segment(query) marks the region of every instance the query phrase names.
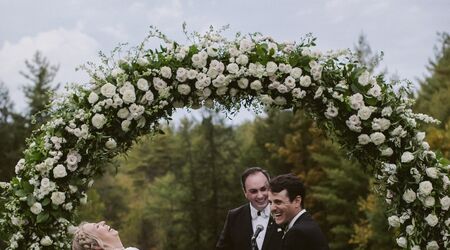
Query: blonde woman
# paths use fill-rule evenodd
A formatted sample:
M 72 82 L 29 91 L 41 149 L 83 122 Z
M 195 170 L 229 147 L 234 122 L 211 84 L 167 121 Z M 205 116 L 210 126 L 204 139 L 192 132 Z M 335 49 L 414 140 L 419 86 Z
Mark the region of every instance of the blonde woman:
M 103 221 L 96 223 L 87 223 L 85 222 L 80 224 L 74 234 L 74 237 L 72 243 L 72 250 L 139 250 L 132 247 L 124 248 L 121 241 L 119 237 L 119 233 L 108 225 Z

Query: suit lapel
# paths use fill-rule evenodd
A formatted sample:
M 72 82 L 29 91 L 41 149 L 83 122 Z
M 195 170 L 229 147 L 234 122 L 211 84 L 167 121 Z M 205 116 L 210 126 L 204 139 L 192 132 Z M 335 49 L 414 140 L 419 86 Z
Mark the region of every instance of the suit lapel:
M 262 250 L 264 250 L 268 249 L 270 240 L 274 233 L 276 233 L 277 227 L 271 215 L 268 224 L 267 229 L 264 240 L 263 245 L 263 246 Z

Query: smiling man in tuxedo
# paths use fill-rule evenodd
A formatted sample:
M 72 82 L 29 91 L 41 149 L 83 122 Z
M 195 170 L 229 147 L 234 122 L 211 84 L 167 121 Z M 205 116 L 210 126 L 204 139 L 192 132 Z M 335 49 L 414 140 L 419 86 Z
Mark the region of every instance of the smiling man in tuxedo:
M 282 239 L 282 250 L 327 250 L 329 249 L 327 241 L 318 224 L 313 219 L 309 213 L 304 209 L 305 189 L 299 178 L 291 174 L 276 176 L 270 181 L 269 200 L 271 207 L 271 212 L 274 217 L 276 224 L 284 226 L 284 235 Z
M 270 214 L 270 207 L 268 203 L 269 175 L 266 171 L 257 167 L 246 169 L 241 177 L 241 182 L 244 194 L 249 203 L 243 205 L 229 211 L 226 219 L 225 224 L 218 241 L 216 245 L 216 249 L 225 250 L 250 250 L 254 249 L 263 250 L 279 250 L 281 246 L 281 241 L 282 231 L 274 222 Z

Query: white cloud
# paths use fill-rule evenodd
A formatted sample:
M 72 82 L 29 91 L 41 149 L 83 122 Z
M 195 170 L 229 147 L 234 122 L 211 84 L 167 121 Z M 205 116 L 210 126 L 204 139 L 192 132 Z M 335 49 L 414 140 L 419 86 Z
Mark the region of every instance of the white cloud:
M 11 97 L 14 101 L 17 109 L 22 111 L 25 107 L 24 99 L 21 88 L 27 81 L 19 73 L 19 71 L 26 71 L 24 60 L 31 60 L 36 51 L 41 51 L 44 56 L 48 58 L 49 62 L 53 65 L 61 65 L 54 81 L 63 83 L 70 82 L 79 82 L 88 80 L 87 74 L 82 72 L 76 72 L 75 68 L 89 60 L 95 60 L 99 46 L 95 39 L 85 34 L 79 30 L 70 30 L 59 28 L 57 29 L 39 33 L 37 35 L 24 37 L 20 39 L 15 43 L 6 41 L 0 49 L 0 78 L 10 90 Z

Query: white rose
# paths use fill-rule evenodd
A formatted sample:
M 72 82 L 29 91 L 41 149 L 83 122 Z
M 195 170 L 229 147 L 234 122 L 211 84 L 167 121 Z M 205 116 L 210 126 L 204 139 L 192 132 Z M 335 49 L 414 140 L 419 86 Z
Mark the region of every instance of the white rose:
M 350 96 L 349 101 L 350 99 L 350 105 L 352 109 L 357 110 L 358 110 L 364 106 L 364 100 L 363 95 L 359 94 L 361 93 L 357 93 Z
M 53 192 L 51 196 L 52 204 L 56 205 L 60 205 L 65 202 L 66 196 L 65 198 L 65 193 L 61 192 Z
M 250 51 L 253 47 L 253 42 L 249 39 L 242 39 L 240 42 L 239 50 L 242 52 L 246 52 Z
M 40 244 L 43 246 L 48 246 L 52 245 L 53 242 L 49 236 L 46 236 L 40 240 Z
M 307 87 L 309 87 L 311 84 L 311 80 L 310 76 L 306 75 L 307 76 L 301 76 L 300 79 L 300 86 Z
M 260 98 L 261 102 L 266 105 L 271 105 L 273 103 L 273 99 L 268 95 L 261 95 Z
M 338 108 L 334 107 L 336 106 L 330 105 L 329 105 L 325 113 L 326 118 L 330 119 L 336 117 L 338 114 Z
M 408 235 L 412 235 L 414 232 L 414 225 L 408 225 L 405 230 Z
M 167 87 L 167 83 L 163 80 L 160 78 L 156 77 L 154 78 L 153 79 L 153 86 L 154 86 L 156 90 L 161 90 L 166 88 Z
M 91 104 L 93 104 L 97 102 L 99 98 L 99 97 L 95 92 L 91 92 L 88 98 L 88 102 Z
M 238 64 L 234 63 L 229 63 L 231 64 L 228 64 L 226 68 L 229 73 L 233 74 L 237 74 L 239 70 L 239 68 Z
M 277 105 L 282 106 L 286 104 L 287 102 L 287 101 L 284 97 L 280 96 L 278 96 L 274 99 L 274 103 Z
M 32 213 L 37 215 L 41 213 L 43 211 L 42 206 L 39 202 L 35 202 L 31 207 L 30 209 Z
M 403 163 L 407 163 L 412 161 L 413 159 L 414 161 L 414 155 L 410 152 L 407 151 L 403 153 L 401 157 L 401 162 Z
M 368 71 L 364 71 L 358 78 L 358 83 L 363 86 L 365 86 L 369 84 L 369 78 L 370 76 Z
M 248 87 L 249 81 L 247 78 L 242 78 L 237 81 L 239 88 L 244 89 L 246 89 Z
M 211 46 L 207 48 L 207 54 L 211 57 L 216 57 L 218 55 L 217 48 L 215 48 Z
M 358 116 L 362 119 L 360 120 L 365 120 L 369 119 L 372 113 L 372 109 L 369 107 L 363 106 L 365 107 L 361 107 L 358 111 Z
M 179 69 L 178 67 L 176 74 L 176 78 L 178 81 L 182 82 L 186 81 L 187 77 L 187 70 L 181 67 Z
M 284 83 L 289 89 L 293 89 L 296 85 L 295 83 L 295 79 L 293 77 L 289 76 L 285 79 Z
M 142 90 L 143 91 L 147 91 L 149 89 L 149 85 L 147 80 L 146 79 L 140 78 L 137 82 L 138 89 Z
M 170 79 L 172 76 L 172 71 L 170 67 L 164 66 L 160 69 L 160 73 L 163 78 Z
M 389 225 L 395 228 L 399 227 L 401 225 L 400 220 L 400 218 L 398 216 L 394 215 L 389 217 L 388 218 Z
M 320 86 L 316 91 L 314 97 L 314 99 L 316 99 L 322 96 L 324 88 L 325 87 Z
M 374 84 L 374 86 L 370 89 L 368 90 L 367 94 L 377 98 L 381 96 L 381 88 L 378 84 Z
M 124 120 L 123 122 L 122 120 L 121 127 L 124 132 L 128 132 L 129 131 L 129 127 L 131 123 L 131 121 L 129 120 Z
M 177 89 L 180 94 L 184 95 L 188 95 L 191 91 L 191 89 L 189 85 L 185 84 L 182 84 L 178 85 Z
M 438 221 L 438 217 L 437 216 L 433 214 L 429 214 L 426 218 L 425 216 L 425 220 L 428 224 L 429 225 L 432 227 L 435 227 L 433 226 L 437 225 Z
M 437 242 L 435 241 L 430 241 L 432 242 L 428 242 L 426 248 L 426 250 L 439 250 L 439 246 Z
M 126 119 L 129 115 L 130 113 L 128 109 L 127 108 L 123 108 L 121 109 L 117 112 L 117 116 L 122 119 Z
M 291 93 L 292 93 L 292 96 L 297 99 L 301 99 L 305 97 L 306 95 L 306 91 L 302 90 L 299 88 L 294 88 Z
M 391 116 L 391 115 L 393 111 L 391 107 L 386 107 L 384 108 L 383 108 L 381 113 L 383 117 L 387 117 Z
M 119 76 L 119 75 L 124 73 L 126 72 L 122 69 L 120 68 L 116 68 L 112 70 L 111 75 L 115 78 Z
M 58 164 L 53 170 L 53 174 L 55 178 L 62 178 L 66 176 L 67 176 L 66 168 L 61 164 Z
M 97 129 L 101 129 L 106 123 L 107 121 L 107 117 L 106 119 L 105 115 L 101 114 L 95 114 L 92 118 L 92 122 L 93 126 L 97 128 Z
M 302 74 L 302 70 L 300 68 L 296 67 L 295 67 L 291 70 L 290 75 L 291 76 L 295 79 L 299 79 L 300 78 Z
M 284 85 L 278 85 L 277 90 L 278 92 L 283 94 L 288 92 L 289 90 L 287 89 L 289 88 Z
M 101 88 L 101 92 L 105 97 L 109 98 L 113 97 L 116 92 L 116 86 L 110 83 L 105 83 Z
M 365 145 L 369 143 L 371 141 L 370 137 L 366 134 L 362 134 L 358 136 L 358 140 L 359 144 Z
M 122 98 L 124 102 L 129 104 L 130 103 L 134 103 L 136 99 L 135 91 L 132 89 L 128 89 L 124 91 Z
M 137 60 L 137 64 L 141 66 L 145 66 L 149 63 L 147 59 L 148 58 L 143 57 L 139 57 Z
M 424 200 L 423 203 L 425 207 L 433 207 L 435 204 L 435 198 L 431 196 L 427 196 Z
M 277 64 L 271 61 L 269 61 L 266 65 L 266 69 L 267 75 L 271 76 L 272 75 L 278 70 L 278 68 Z
M 244 66 L 248 64 L 249 59 L 247 58 L 249 57 L 243 54 L 241 55 L 239 55 L 236 60 L 236 64 L 237 63 Z
M 418 245 L 414 245 L 411 249 L 412 250 L 421 250 L 421 249 Z
M 71 193 L 76 193 L 78 191 L 78 187 L 77 186 L 69 185 L 69 189 Z
M 416 198 L 416 193 L 410 189 L 407 189 L 404 193 L 402 197 L 404 201 L 405 200 L 408 204 L 409 203 L 413 202 Z
M 388 157 L 392 155 L 393 153 L 393 152 L 392 148 L 388 147 L 381 150 L 381 155 L 384 156 L 388 156 Z
M 448 196 L 444 196 L 444 197 L 440 199 L 441 209 L 447 211 L 449 209 L 450 205 L 450 198 Z
M 419 194 L 423 195 L 421 196 L 426 196 L 430 194 L 433 189 L 432 183 L 429 181 L 424 181 L 419 184 Z
M 406 248 L 407 244 L 407 241 L 405 237 L 400 237 L 396 239 L 397 245 L 403 248 Z
M 416 135 L 416 139 L 420 142 L 422 142 L 425 138 L 425 134 L 426 136 L 425 132 L 418 132 Z
M 154 95 L 151 91 L 147 91 L 144 96 L 143 98 L 145 98 L 145 100 L 149 103 L 147 104 L 151 104 L 154 100 Z
M 116 148 L 117 144 L 115 140 L 113 138 L 109 138 L 107 142 L 106 141 L 105 145 L 107 149 L 112 149 Z
M 190 69 L 187 73 L 187 75 L 188 79 L 192 80 L 196 78 L 198 74 L 199 73 L 195 70 L 194 69 Z
M 438 169 L 434 167 L 428 167 L 430 168 L 426 168 L 426 172 L 427 176 L 431 177 L 429 178 L 437 179 L 438 177 Z
M 378 145 L 382 144 L 385 140 L 385 136 L 384 134 L 379 132 L 375 132 L 376 133 L 372 133 L 370 136 L 371 141 L 376 145 Z
M 391 124 L 389 120 L 384 118 L 374 118 L 372 122 L 372 129 L 377 131 L 378 130 L 383 131 L 387 130 L 390 126 L 390 124 Z
M 258 91 L 262 89 L 262 83 L 258 80 L 256 80 L 250 83 L 250 88 L 254 90 Z

